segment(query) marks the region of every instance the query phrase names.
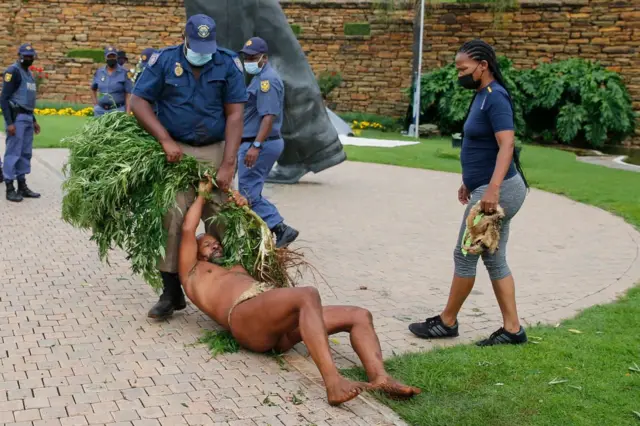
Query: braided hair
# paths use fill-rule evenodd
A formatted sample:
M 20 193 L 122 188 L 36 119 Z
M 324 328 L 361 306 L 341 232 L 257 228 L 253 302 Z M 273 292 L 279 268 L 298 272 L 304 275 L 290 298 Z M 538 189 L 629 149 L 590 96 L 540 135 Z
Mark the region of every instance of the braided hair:
M 488 67 L 494 78 L 504 89 L 507 93 L 512 110 L 515 113 L 511 96 L 500 69 L 496 54 L 492 46 L 480 39 L 474 39 L 463 44 L 457 53 L 463 53 L 467 55 L 476 62 L 485 61 L 488 63 Z M 513 156 L 516 168 L 520 174 L 527 188 L 530 188 L 521 166 L 519 155 L 514 146 L 514 151 Z M 477 91 L 474 95 L 464 120 L 466 122 L 477 93 Z

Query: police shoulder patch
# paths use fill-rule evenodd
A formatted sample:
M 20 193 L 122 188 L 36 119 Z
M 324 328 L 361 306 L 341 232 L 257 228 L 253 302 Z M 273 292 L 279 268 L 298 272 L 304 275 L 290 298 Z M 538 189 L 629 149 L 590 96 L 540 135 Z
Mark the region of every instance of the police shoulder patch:
M 236 66 L 240 72 L 244 72 L 243 66 L 241 60 L 237 56 L 233 58 L 233 60 Z
M 6 72 L 5 74 L 4 81 L 8 83 L 9 82 L 12 80 L 12 73 L 10 72 Z
M 269 80 L 262 80 L 260 84 L 261 91 L 266 93 L 267 92 L 270 90 L 271 85 Z
M 160 52 L 155 52 L 157 53 L 153 53 L 149 59 L 148 64 L 149 66 L 153 66 L 157 61 L 160 55 Z

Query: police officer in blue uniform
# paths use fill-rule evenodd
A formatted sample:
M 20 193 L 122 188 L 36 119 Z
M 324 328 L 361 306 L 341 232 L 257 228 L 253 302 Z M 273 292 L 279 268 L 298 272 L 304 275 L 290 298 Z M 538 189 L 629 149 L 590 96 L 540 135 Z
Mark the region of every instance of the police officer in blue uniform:
M 36 53 L 31 44 L 26 43 L 20 46 L 18 52 L 19 60 L 7 69 L 4 74 L 2 92 L 0 96 L 0 102 L 6 126 L 6 149 L 4 159 L 4 170 L 0 169 L 6 184 L 6 199 L 13 202 L 19 202 L 26 198 L 39 198 L 40 194 L 36 193 L 29 189 L 26 183 L 26 175 L 30 173 L 34 133 L 39 135 L 40 129 L 34 114 L 36 103 L 37 86 L 34 77 L 29 69 L 36 57 Z M 18 182 L 17 192 L 14 185 L 16 178 Z
M 130 112 L 129 100 L 132 89 L 132 83 L 127 74 L 127 70 L 118 64 L 116 48 L 108 45 L 105 50 L 106 65 L 98 69 L 95 74 L 91 86 L 94 105 L 94 116 L 100 116 L 108 112 L 118 111 L 125 112 Z
M 284 223 L 284 220 L 275 206 L 261 195 L 267 176 L 284 149 L 284 142 L 280 133 L 283 121 L 284 99 L 284 86 L 279 74 L 268 64 L 268 45 L 262 38 L 254 37 L 246 42 L 240 52 L 244 54 L 244 67 L 246 72 L 254 76 L 247 89 L 249 98 L 245 108 L 242 144 L 238 154 L 238 179 L 239 191 L 249 202 L 252 208 L 265 222 L 276 236 L 276 247 L 286 247 L 298 237 L 298 231 Z
M 218 47 L 216 40 L 216 25 L 213 19 L 205 15 L 194 15 L 188 21 L 185 28 L 185 40 L 183 44 L 163 49 L 151 55 L 147 66 L 136 81 L 131 102 L 132 112 L 140 123 L 161 145 L 169 162 L 179 162 L 184 153 L 210 164 L 217 169 L 216 178 L 219 189 L 212 194 L 212 202 L 207 204 L 202 215 L 209 232 L 220 237 L 220 230 L 208 219 L 215 216 L 225 201 L 236 170 L 237 155 L 242 136 L 244 103 L 248 100 L 241 61 L 234 52 Z M 165 253 L 158 266 L 163 280 L 163 292 L 158 303 L 148 312 L 151 318 L 165 318 L 186 307 L 186 302 L 178 276 L 178 257 L 183 215 L 196 198 L 194 188 L 176 195 L 176 206 L 167 212 L 163 222 L 168 235 Z M 158 109 L 156 114 L 153 109 L 152 103 Z
M 151 56 L 155 53 L 155 49 L 151 48 L 146 48 L 141 51 L 138 63 L 137 63 L 133 74 L 132 81 L 134 84 L 140 74 L 146 67 Z

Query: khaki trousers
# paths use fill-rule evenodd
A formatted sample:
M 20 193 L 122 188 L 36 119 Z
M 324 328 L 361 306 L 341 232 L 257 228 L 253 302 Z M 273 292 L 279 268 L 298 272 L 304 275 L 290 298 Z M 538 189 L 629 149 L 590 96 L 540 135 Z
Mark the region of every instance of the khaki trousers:
M 178 273 L 179 250 L 182 234 L 182 227 L 184 216 L 196 197 L 196 191 L 193 187 L 187 191 L 178 193 L 176 197 L 176 204 L 165 214 L 163 223 L 168 235 L 165 251 L 165 257 L 159 259 L 158 268 L 161 272 Z M 225 144 L 221 142 L 213 145 L 198 147 L 178 143 L 183 153 L 194 157 L 199 161 L 208 163 L 217 169 L 222 162 Z M 205 224 L 206 232 L 216 237 L 221 241 L 224 230 L 212 222 L 224 203 L 228 198 L 214 188 L 211 201 L 206 204 L 203 209 L 202 219 Z M 234 190 L 237 186 L 237 178 L 232 184 Z

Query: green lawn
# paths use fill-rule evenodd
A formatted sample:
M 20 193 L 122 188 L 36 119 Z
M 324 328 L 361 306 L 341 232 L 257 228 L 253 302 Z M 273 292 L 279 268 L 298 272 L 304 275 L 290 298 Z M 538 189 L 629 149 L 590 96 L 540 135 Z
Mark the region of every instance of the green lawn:
M 386 362 L 389 372 L 398 378 L 423 389 L 423 393 L 411 402 L 394 401 L 375 395 L 413 425 L 479 425 L 504 426 L 545 425 L 553 426 L 584 425 L 640 425 L 640 296 L 640 289 L 634 289 L 622 300 L 614 304 L 590 308 L 574 319 L 562 323 L 560 327 L 542 326 L 529 328 L 528 334 L 533 344 L 516 347 L 481 348 L 465 345 L 394 357 Z M 360 370 L 349 370 L 347 375 L 364 379 Z
M 87 119 L 85 117 L 65 116 L 37 116 L 37 120 L 41 127 L 41 133 L 34 138 L 34 148 L 62 148 L 61 139 L 73 133 L 81 127 Z
M 620 216 L 640 229 L 640 173 L 614 169 L 578 162 L 575 154 L 550 148 L 526 145 L 522 148 L 521 159 L 523 168 L 526 176 L 532 186 L 547 191 L 564 195 L 574 200 L 600 207 Z M 423 139 L 419 145 L 393 148 L 381 148 L 344 146 L 349 160 L 460 173 L 459 150 L 451 148 L 451 138 Z M 411 139 L 389 133 L 366 131 L 361 136 L 388 139 Z

